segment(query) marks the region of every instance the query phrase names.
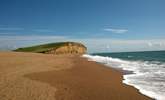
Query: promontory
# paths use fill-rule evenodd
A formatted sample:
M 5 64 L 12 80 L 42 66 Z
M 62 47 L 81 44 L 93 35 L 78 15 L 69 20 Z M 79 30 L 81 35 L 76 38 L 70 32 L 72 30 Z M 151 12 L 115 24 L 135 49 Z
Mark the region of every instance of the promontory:
M 85 54 L 87 51 L 87 47 L 82 44 L 83 43 L 71 42 L 56 42 L 58 43 L 53 43 L 45 44 L 34 46 L 29 47 L 19 48 L 13 51 L 24 52 L 31 52 L 38 53 L 53 54 L 80 54 L 78 55 Z

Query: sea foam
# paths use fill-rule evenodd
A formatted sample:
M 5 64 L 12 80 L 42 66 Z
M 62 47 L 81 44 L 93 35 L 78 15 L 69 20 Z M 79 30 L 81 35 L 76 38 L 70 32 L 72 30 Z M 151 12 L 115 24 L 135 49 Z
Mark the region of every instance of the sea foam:
M 90 55 L 83 55 L 83 57 L 88 58 L 89 61 L 95 61 L 106 65 L 110 67 L 117 68 L 119 68 L 123 70 L 133 71 L 133 73 L 131 74 L 127 74 L 123 76 L 124 78 L 123 83 L 133 86 L 138 89 L 141 93 L 152 98 L 159 100 L 165 100 L 165 63 L 161 63 L 157 61 L 134 61 L 124 60 L 117 58 L 108 57 L 100 56 L 94 55 L 96 56 Z

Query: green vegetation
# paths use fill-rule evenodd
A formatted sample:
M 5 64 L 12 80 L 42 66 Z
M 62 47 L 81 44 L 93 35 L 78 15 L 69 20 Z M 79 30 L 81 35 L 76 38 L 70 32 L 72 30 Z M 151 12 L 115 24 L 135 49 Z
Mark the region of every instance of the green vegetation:
M 19 48 L 13 51 L 22 52 L 32 52 L 39 53 L 43 53 L 53 48 L 54 49 L 56 49 L 62 46 L 68 45 L 71 44 L 75 44 L 83 46 L 82 44 L 73 42 L 59 42 L 55 43 L 52 43 L 40 45 L 28 47 L 23 48 Z

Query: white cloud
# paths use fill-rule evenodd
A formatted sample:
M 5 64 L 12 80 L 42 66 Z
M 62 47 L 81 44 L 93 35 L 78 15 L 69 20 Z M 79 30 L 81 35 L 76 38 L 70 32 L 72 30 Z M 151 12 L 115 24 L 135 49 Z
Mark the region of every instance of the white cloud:
M 2 32 L 4 33 L 0 33 L 0 35 L 9 35 L 13 34 L 12 35 L 17 33 L 8 33 L 10 32 L 6 33 L 8 32 Z
M 152 48 L 152 47 L 156 47 L 161 48 L 165 47 L 165 41 L 154 41 L 146 43 L 148 44 L 148 46 Z
M 163 43 L 159 43 L 160 48 L 161 46 L 165 46 L 164 45 Z
M 119 52 L 136 51 L 148 51 L 161 50 L 165 50 L 165 40 L 163 39 L 153 39 L 139 40 L 141 39 L 137 40 L 135 40 L 131 39 L 133 40 L 120 39 L 104 38 L 95 38 L 91 39 L 89 38 L 87 39 L 77 39 L 78 43 L 80 41 L 85 44 L 88 48 L 88 51 L 92 53 L 93 52 Z M 110 45 L 110 49 L 109 46 L 106 45 L 108 44 Z M 153 47 L 149 47 L 150 44 Z M 106 48 L 108 47 L 109 49 Z M 149 45 L 147 44 L 149 43 Z
M 44 29 L 36 29 L 32 31 L 39 32 L 56 32 L 54 30 Z
M 17 28 L 5 27 L 0 27 L 0 30 L 3 31 L 13 31 L 24 30 L 24 28 Z
M 28 36 L 0 36 L 0 40 L 3 41 L 27 41 L 40 40 L 55 40 L 58 39 L 56 40 L 61 39 L 66 39 L 66 37 L 62 36 L 50 36 L 40 35 L 42 36 L 34 35 L 30 35 Z
M 14 49 L 17 47 L 22 47 L 29 46 L 46 43 L 56 42 L 67 41 L 71 41 L 80 42 L 86 45 L 89 53 L 100 52 L 118 52 L 135 51 L 146 51 L 161 50 L 165 50 L 165 40 L 163 39 L 155 39 L 137 40 L 127 40 L 121 39 L 103 38 L 74 38 L 62 36 L 41 36 L 33 35 L 31 36 L 0 36 L 0 49 L 2 50 L 10 49 L 8 50 Z
M 110 49 L 110 45 L 107 45 L 106 48 L 109 49 Z
M 125 29 L 115 29 L 111 28 L 107 28 L 103 30 L 106 31 L 116 33 L 125 33 L 129 30 Z
M 150 42 L 147 43 L 149 47 L 152 47 L 154 45 Z

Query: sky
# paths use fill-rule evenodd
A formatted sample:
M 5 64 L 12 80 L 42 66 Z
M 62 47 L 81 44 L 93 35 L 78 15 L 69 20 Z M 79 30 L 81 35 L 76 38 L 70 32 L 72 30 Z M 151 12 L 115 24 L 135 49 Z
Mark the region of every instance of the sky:
M 139 51 L 146 51 L 161 50 L 165 50 L 165 12 L 165 0 L 0 0 L 0 50 L 9 50 L 14 49 L 19 47 L 30 46 L 45 43 L 64 41 L 73 41 L 80 42 L 84 43 L 87 47 L 90 53 L 97 52 L 116 52 Z

